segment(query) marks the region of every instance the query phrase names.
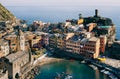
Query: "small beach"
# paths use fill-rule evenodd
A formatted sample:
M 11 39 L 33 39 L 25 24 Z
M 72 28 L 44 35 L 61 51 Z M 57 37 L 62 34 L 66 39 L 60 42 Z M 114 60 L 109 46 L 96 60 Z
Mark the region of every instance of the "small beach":
M 65 60 L 64 59 L 51 57 L 44 57 L 43 59 L 38 61 L 30 72 L 29 71 L 25 78 L 26 79 L 34 79 L 35 75 L 37 75 L 41 72 L 39 70 L 41 66 L 52 63 L 56 62 L 60 62 Z
M 65 59 L 59 58 L 47 57 L 46 57 L 41 60 L 37 62 L 36 66 L 42 66 L 43 65 L 52 63 L 57 62 L 63 61 Z

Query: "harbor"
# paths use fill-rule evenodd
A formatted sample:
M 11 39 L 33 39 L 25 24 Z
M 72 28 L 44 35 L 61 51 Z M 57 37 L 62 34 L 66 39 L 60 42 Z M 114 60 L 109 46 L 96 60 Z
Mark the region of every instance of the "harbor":
M 42 66 L 39 68 L 40 70 L 39 69 L 40 73 L 34 77 L 36 78 L 34 79 L 39 79 L 37 78 L 44 79 L 48 79 L 46 78 L 53 79 L 79 79 L 81 78 L 88 79 L 88 75 L 89 77 L 90 78 L 95 79 L 99 78 L 100 79 L 108 79 L 107 75 L 102 74 L 101 72 L 93 69 L 86 64 L 80 64 L 79 61 L 73 60 L 75 61 L 67 60 L 62 60 L 64 61 L 56 62 L 52 63 L 44 65 L 45 66 Z M 47 75 L 48 73 L 49 75 L 49 76 Z
M 48 17 L 43 17 L 47 19 L 42 21 L 41 21 L 40 17 L 42 17 L 43 18 L 42 12 L 43 10 L 43 14 L 50 14 L 49 18 L 52 19 L 53 18 L 51 14 L 55 12 L 51 10 L 46 11 L 47 7 L 46 9 L 40 8 L 42 7 L 36 8 L 32 7 L 33 11 L 28 12 L 26 13 L 24 17 L 30 14 L 29 17 L 25 17 L 28 19 L 31 17 L 39 17 L 39 19 L 36 19 L 32 18 L 32 22 L 31 23 L 27 23 L 27 21 L 15 16 L 0 3 L 0 79 L 110 79 L 120 79 L 120 40 L 118 39 L 119 35 L 118 29 L 116 29 L 116 25 L 114 21 L 113 17 L 105 16 L 102 12 L 101 9 L 95 9 L 95 8 L 91 11 L 87 10 L 85 13 L 77 9 L 76 11 L 72 10 L 65 15 L 67 18 L 64 17 L 61 21 L 57 20 L 60 15 L 66 13 L 63 11 L 59 11 L 62 9 L 58 9 L 54 11 L 59 13 L 53 15 L 57 15 L 54 20 L 58 21 L 54 23 L 54 21 L 48 22 Z M 26 10 L 24 6 L 22 9 L 24 14 Z M 20 16 L 22 12 L 22 11 L 18 12 L 17 12 Z M 13 7 L 17 10 L 18 10 L 19 7 Z M 68 18 L 69 13 L 73 14 Z M 95 13 L 91 16 L 91 12 Z M 34 14 L 33 12 L 36 14 L 31 16 L 31 14 Z M 79 16 L 76 18 L 74 17 L 77 15 Z M 86 16 L 86 13 L 90 15 Z M 36 15 L 38 14 L 42 16 L 40 16 Z M 41 9 L 40 11 L 38 10 Z M 74 12 L 76 13 L 71 13 Z M 109 13 L 104 13 L 107 14 Z
M 112 79 L 116 78 L 114 79 L 119 79 L 120 77 L 120 70 L 111 66 L 111 64 L 107 64 L 99 62 L 95 60 L 86 60 L 86 62 L 88 62 L 92 64 L 92 65 L 89 66 L 92 67 L 94 69 L 97 69 L 98 67 L 99 70 L 105 74 L 106 74 Z M 114 77 L 115 78 L 113 78 L 113 77 Z M 96 68 L 96 67 L 97 67 L 97 68 Z
M 109 76 L 110 79 L 118 79 L 114 74 L 109 71 L 108 71 L 104 69 L 105 70 L 101 70 L 101 72 Z
M 79 65 L 79 66 L 83 64 L 85 65 L 89 65 L 87 66 L 89 67 L 93 70 L 96 71 L 100 71 L 100 73 L 104 73 L 102 74 L 107 75 L 105 76 L 111 79 L 119 79 L 119 74 L 115 74 L 117 73 L 112 69 L 112 70 L 107 66 L 105 65 L 107 64 L 100 63 L 99 61 L 99 63 L 95 61 L 91 60 L 90 62 L 90 58 L 89 60 L 78 61 L 80 62 Z M 35 66 L 40 73 L 38 73 L 35 75 L 33 76 L 36 76 L 40 74 L 41 74 L 42 71 L 40 70 L 42 66 L 46 65 L 50 66 L 49 65 L 56 63 L 60 63 L 66 61 L 66 60 L 70 62 L 68 63 L 73 63 L 77 61 L 73 59 L 66 59 L 56 58 L 58 57 L 54 58 L 55 57 L 51 55 L 49 51 L 49 55 L 48 53 L 45 57 L 44 55 L 40 57 L 42 57 L 42 60 L 41 58 L 37 58 L 41 60 L 34 61 L 37 63 Z M 56 72 L 56 76 L 53 78 L 58 79 L 73 79 L 73 76 L 69 73 L 67 71 L 67 73 L 63 71 L 64 72 L 60 71 L 62 72 Z M 30 76 L 29 74 L 27 77 Z M 50 54 L 50 58 L 49 56 Z M 30 71 L 29 73 L 31 73 Z M 92 64 L 89 64 L 90 63 Z M 55 75 L 55 72 L 54 73 Z

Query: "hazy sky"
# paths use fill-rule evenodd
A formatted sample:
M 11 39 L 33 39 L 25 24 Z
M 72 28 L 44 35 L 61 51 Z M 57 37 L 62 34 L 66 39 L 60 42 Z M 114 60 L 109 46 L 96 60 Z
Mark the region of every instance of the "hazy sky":
M 71 7 L 76 6 L 98 6 L 96 5 L 101 6 L 119 6 L 120 4 L 120 0 L 0 0 L 0 4 L 1 3 L 5 6 L 73 6 Z

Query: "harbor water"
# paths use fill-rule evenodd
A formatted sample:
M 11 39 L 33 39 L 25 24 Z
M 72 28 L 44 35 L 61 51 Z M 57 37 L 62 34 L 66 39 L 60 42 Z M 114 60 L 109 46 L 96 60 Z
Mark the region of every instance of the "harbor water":
M 94 70 L 93 68 L 85 64 L 80 63 L 79 61 L 75 61 L 65 60 L 66 61 L 52 63 L 50 64 L 45 65 L 41 67 L 40 68 L 40 73 L 34 77 L 36 78 L 34 79 L 55 79 L 55 78 L 57 75 L 62 73 L 71 75 L 72 77 L 72 79 L 108 79 L 106 75 L 102 73 L 97 69 Z

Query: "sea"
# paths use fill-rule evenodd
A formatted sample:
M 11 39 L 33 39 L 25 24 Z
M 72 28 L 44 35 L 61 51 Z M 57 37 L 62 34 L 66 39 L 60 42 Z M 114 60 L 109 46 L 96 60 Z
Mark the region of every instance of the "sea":
M 59 22 L 65 22 L 66 19 L 78 19 L 78 14 L 82 14 L 83 18 L 84 17 L 94 16 L 95 14 L 95 9 L 98 9 L 99 11 L 99 15 L 103 17 L 106 17 L 111 18 L 116 27 L 116 38 L 119 39 L 120 39 L 120 9 L 119 11 L 120 6 L 82 6 L 68 7 L 46 6 L 6 6 L 8 10 L 10 10 L 17 18 L 21 19 L 26 20 L 28 24 L 30 24 L 35 20 L 39 20 L 45 22 L 50 22 L 54 23 Z M 64 73 L 68 73 L 73 76 L 73 79 L 107 79 L 109 78 L 98 70 L 91 69 L 90 67 L 84 64 L 80 64 L 79 61 L 74 61 L 72 62 L 68 60 L 66 60 L 66 61 L 54 63 L 49 64 L 45 65 L 40 68 L 40 74 L 36 75 L 35 78 L 36 79 L 55 79 L 55 76 L 57 72 L 58 74 L 64 72 Z
M 120 6 L 82 6 L 68 7 L 64 7 L 60 6 L 62 7 L 50 6 L 51 7 L 47 6 L 6 6 L 6 8 L 10 10 L 17 18 L 25 20 L 29 23 L 31 23 L 35 20 L 39 20 L 45 22 L 53 22 L 51 23 L 60 22 L 65 22 L 67 18 L 68 19 L 78 19 L 78 15 L 81 14 L 82 14 L 83 17 L 94 16 L 95 14 L 95 9 L 98 9 L 99 11 L 99 15 L 103 17 L 106 17 L 111 18 L 116 27 L 116 39 L 120 39 L 120 9 L 119 11 Z
M 36 74 L 35 79 L 56 79 L 54 78 L 58 79 L 60 78 L 56 78 L 60 76 L 57 75 L 67 74 L 73 77 L 71 78 L 66 78 L 67 79 L 108 79 L 108 77 L 104 74 L 99 71 L 100 70 L 95 70 L 93 69 L 89 66 L 85 64 L 81 64 L 80 61 L 76 61 L 66 60 L 65 61 L 52 63 L 50 64 L 45 65 L 40 68 L 39 76 L 38 74 L 37 76 Z M 61 78 L 61 79 L 65 79 L 65 78 Z

